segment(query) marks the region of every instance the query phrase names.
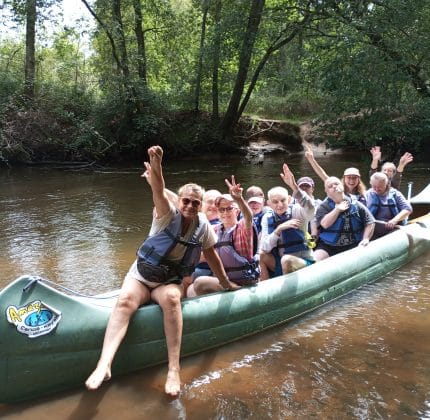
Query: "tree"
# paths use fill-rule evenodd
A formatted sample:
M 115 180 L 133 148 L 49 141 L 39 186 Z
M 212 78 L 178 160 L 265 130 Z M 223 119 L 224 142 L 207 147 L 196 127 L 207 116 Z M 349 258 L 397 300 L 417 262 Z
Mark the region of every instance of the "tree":
M 25 65 L 25 86 L 24 90 L 26 95 L 30 98 L 33 98 L 35 93 L 35 49 L 36 27 L 37 10 L 36 9 L 36 0 L 26 0 L 26 42 Z
M 254 44 L 257 36 L 259 26 L 262 16 L 265 0 L 252 0 L 249 14 L 247 27 L 244 35 L 243 42 L 238 65 L 238 69 L 235 83 L 228 107 L 221 124 L 223 138 L 227 138 L 231 135 L 232 131 L 240 116 L 238 112 L 240 102 L 248 72 Z
M 221 15 L 222 4 L 221 0 L 215 0 L 214 15 L 214 32 L 213 51 L 212 74 L 212 120 L 217 123 L 219 119 L 219 72 L 220 54 L 221 32 L 221 25 L 220 21 Z
M 203 56 L 205 40 L 206 29 L 206 25 L 207 17 L 209 9 L 209 4 L 210 0 L 203 0 L 202 9 L 202 18 L 201 31 L 199 51 L 198 63 L 196 77 L 195 90 L 194 107 L 194 111 L 199 112 L 199 104 L 201 85 L 202 74 L 203 62 Z
M 319 86 L 327 98 L 324 119 L 333 123 L 320 125 L 322 135 L 333 145 L 339 147 L 351 146 L 366 149 L 373 144 L 380 144 L 392 159 L 396 153 L 408 150 L 418 150 L 430 133 L 430 108 L 429 98 L 430 54 L 429 40 L 430 26 L 430 6 L 427 1 L 393 0 L 388 2 L 333 3 L 321 12 L 325 17 L 324 23 L 317 28 L 319 37 L 311 40 L 309 50 L 311 54 L 316 50 L 324 52 L 314 59 L 313 80 L 319 80 Z
M 140 79 L 144 85 L 147 85 L 147 77 L 146 58 L 145 37 L 143 27 L 143 22 L 141 4 L 140 0 L 133 0 L 133 4 L 135 23 L 134 29 L 136 38 L 137 48 L 137 52 L 138 72 Z

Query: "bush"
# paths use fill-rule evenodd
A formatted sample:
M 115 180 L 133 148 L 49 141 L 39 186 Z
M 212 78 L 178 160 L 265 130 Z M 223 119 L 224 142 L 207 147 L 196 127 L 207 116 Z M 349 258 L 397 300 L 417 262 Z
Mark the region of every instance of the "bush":
M 302 119 L 306 119 L 313 115 L 317 115 L 320 111 L 320 106 L 318 98 L 307 98 L 303 97 L 303 94 L 296 92 L 284 97 L 276 96 L 263 96 L 252 98 L 249 102 L 246 111 L 249 114 L 256 114 L 264 118 L 283 119 L 293 119 L 297 118 Z

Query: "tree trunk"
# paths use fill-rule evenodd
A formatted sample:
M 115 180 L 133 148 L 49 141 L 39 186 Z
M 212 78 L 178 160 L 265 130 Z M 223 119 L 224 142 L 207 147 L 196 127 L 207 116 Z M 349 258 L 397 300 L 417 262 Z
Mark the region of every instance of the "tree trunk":
M 127 52 L 125 39 L 123 25 L 121 10 L 121 0 L 112 0 L 112 12 L 114 28 L 114 32 L 116 36 L 120 58 L 122 72 L 125 80 L 126 85 L 130 74 L 129 70 Z
M 205 39 L 206 29 L 206 25 L 207 17 L 209 6 L 209 0 L 204 0 L 202 5 L 203 11 L 203 15 L 201 29 L 201 33 L 199 51 L 198 64 L 197 68 L 196 81 L 194 103 L 194 111 L 197 112 L 199 111 L 199 102 L 201 86 L 202 75 L 203 67 L 203 56 Z
M 108 39 L 110 43 L 114 60 L 118 67 L 121 71 L 122 73 L 122 69 L 121 67 L 122 65 L 117 53 L 115 41 L 114 40 L 112 34 L 109 30 L 105 24 L 94 11 L 91 7 L 86 0 L 81 0 L 82 2 L 90 13 L 104 30 Z
M 31 98 L 34 98 L 35 90 L 35 29 L 37 13 L 36 6 L 36 0 L 26 0 L 26 43 L 25 66 L 25 85 L 24 90 L 26 95 Z
M 145 38 L 143 28 L 143 20 L 142 15 L 141 4 L 140 0 L 133 0 L 133 4 L 135 23 L 135 32 L 137 45 L 138 57 L 138 72 L 140 80 L 147 86 L 146 56 L 145 43 Z
M 238 115 L 241 116 L 249 100 L 253 90 L 258 80 L 260 72 L 261 72 L 271 55 L 285 45 L 292 41 L 297 36 L 302 33 L 303 26 L 308 22 L 311 14 L 307 13 L 301 22 L 297 24 L 288 36 L 284 36 L 287 34 L 280 34 L 276 40 L 269 47 L 257 66 L 252 77 L 246 93 L 241 103 L 238 111 Z
M 265 0 L 252 0 L 248 22 L 240 55 L 238 72 L 236 78 L 235 84 L 228 108 L 221 124 L 221 127 L 223 138 L 226 138 L 230 136 L 240 116 L 238 109 L 246 80 L 255 41 L 257 36 L 262 14 L 264 8 Z
M 213 59 L 212 82 L 212 121 L 216 122 L 219 121 L 219 88 L 218 84 L 219 82 L 218 77 L 220 57 L 221 33 L 221 28 L 220 21 L 222 4 L 221 0 L 216 0 L 215 6 L 214 17 L 215 32 L 214 36 L 213 47 Z

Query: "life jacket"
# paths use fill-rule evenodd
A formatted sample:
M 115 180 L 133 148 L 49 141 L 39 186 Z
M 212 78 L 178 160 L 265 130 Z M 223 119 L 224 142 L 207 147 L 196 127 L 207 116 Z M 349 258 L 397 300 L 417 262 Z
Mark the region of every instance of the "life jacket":
M 198 263 L 195 268 L 201 269 L 210 270 L 209 264 L 205 261 Z M 220 219 L 218 218 L 217 218 L 209 221 L 210 224 L 214 226 L 220 223 Z
M 304 233 L 302 229 L 286 229 L 282 231 L 282 232 L 276 248 L 279 250 L 281 255 L 289 254 L 308 250 L 307 241 Z M 268 217 L 268 234 L 272 233 L 279 225 L 291 219 L 292 219 L 292 211 L 293 205 L 290 204 L 288 207 L 286 212 L 281 216 L 277 215 L 274 211 L 270 211 L 270 215 Z
M 220 224 L 215 226 L 214 228 L 218 236 L 218 240 L 214 247 L 220 257 L 227 275 L 230 280 L 238 284 L 252 284 L 256 283 L 259 277 L 259 268 L 258 263 L 253 257 L 250 261 L 245 257 L 240 255 L 236 250 L 234 246 L 234 235 L 237 229 L 237 225 L 229 229 L 224 229 L 224 225 Z
M 188 242 L 181 239 L 182 221 L 182 214 L 176 209 L 176 213 L 167 227 L 163 230 L 147 238 L 139 248 L 137 252 L 137 264 L 139 270 L 139 263 L 148 264 L 157 267 L 163 266 L 170 270 L 172 274 L 181 277 L 190 275 L 193 271 L 200 258 L 202 248 L 201 239 L 205 230 L 205 224 L 207 220 L 202 214 L 198 213 L 199 223 L 192 236 Z M 171 261 L 167 258 L 177 244 L 181 244 L 185 246 L 186 250 L 183 257 L 180 262 Z
M 366 197 L 363 195 L 359 194 L 345 193 L 347 195 L 352 199 L 350 200 L 354 200 L 354 199 L 360 202 L 365 206 L 367 206 Z
M 260 233 L 262 229 L 261 222 L 262 218 L 265 213 L 265 212 L 263 209 L 261 212 L 253 216 L 253 223 L 257 231 L 257 233 Z
M 353 235 L 356 242 L 360 242 L 362 239 L 363 231 L 365 226 L 360 216 L 356 199 L 352 199 L 350 203 L 350 208 L 341 213 L 334 223 L 327 229 L 321 226 L 319 236 L 320 240 L 335 247 L 343 229 L 345 222 L 345 218 L 349 217 L 350 221 L 350 231 Z M 328 198 L 320 205 L 328 209 L 328 211 L 332 211 L 335 207 L 335 203 L 332 199 Z
M 369 195 L 371 199 L 371 201 L 368 206 L 369 210 L 376 219 L 378 213 L 380 209 L 387 206 L 393 218 L 398 214 L 399 214 L 400 210 L 397 204 L 396 197 L 396 190 L 390 187 L 387 198 L 387 203 L 383 204 L 380 198 L 376 192 L 370 191 Z M 405 224 L 405 220 L 400 223 Z

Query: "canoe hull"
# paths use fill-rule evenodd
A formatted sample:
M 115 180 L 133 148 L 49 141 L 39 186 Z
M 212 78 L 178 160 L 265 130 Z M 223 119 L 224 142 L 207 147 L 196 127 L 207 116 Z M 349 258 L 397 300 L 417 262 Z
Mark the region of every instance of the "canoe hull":
M 417 218 L 425 215 L 430 212 L 430 183 L 418 194 L 411 198 L 410 203 L 413 207 L 413 211 L 410 218 Z
M 405 264 L 430 249 L 430 241 L 408 231 L 408 226 L 374 242 L 365 248 L 357 248 L 291 274 L 261 282 L 257 286 L 241 289 L 235 292 L 217 293 L 183 301 L 184 327 L 182 345 L 182 356 L 189 355 L 213 348 L 286 322 L 327 303 L 365 284 L 375 281 Z M 105 330 L 111 308 L 61 293 L 43 282 L 36 282 L 26 291 L 22 291 L 32 278 L 24 276 L 18 279 L 0 292 L 0 402 L 16 402 L 83 385 L 98 360 Z M 156 305 L 150 305 L 140 308 L 131 322 L 127 336 L 121 346 L 114 363 L 112 371 L 113 375 L 122 374 L 165 362 L 167 358 L 161 309 Z M 11 306 L 25 312 L 28 305 L 39 301 L 62 314 L 55 328 L 47 334 L 32 338 L 17 331 L 16 325 L 8 321 L 6 314 Z M 420 219 L 428 228 L 419 228 L 427 231 L 430 226 L 430 215 Z

